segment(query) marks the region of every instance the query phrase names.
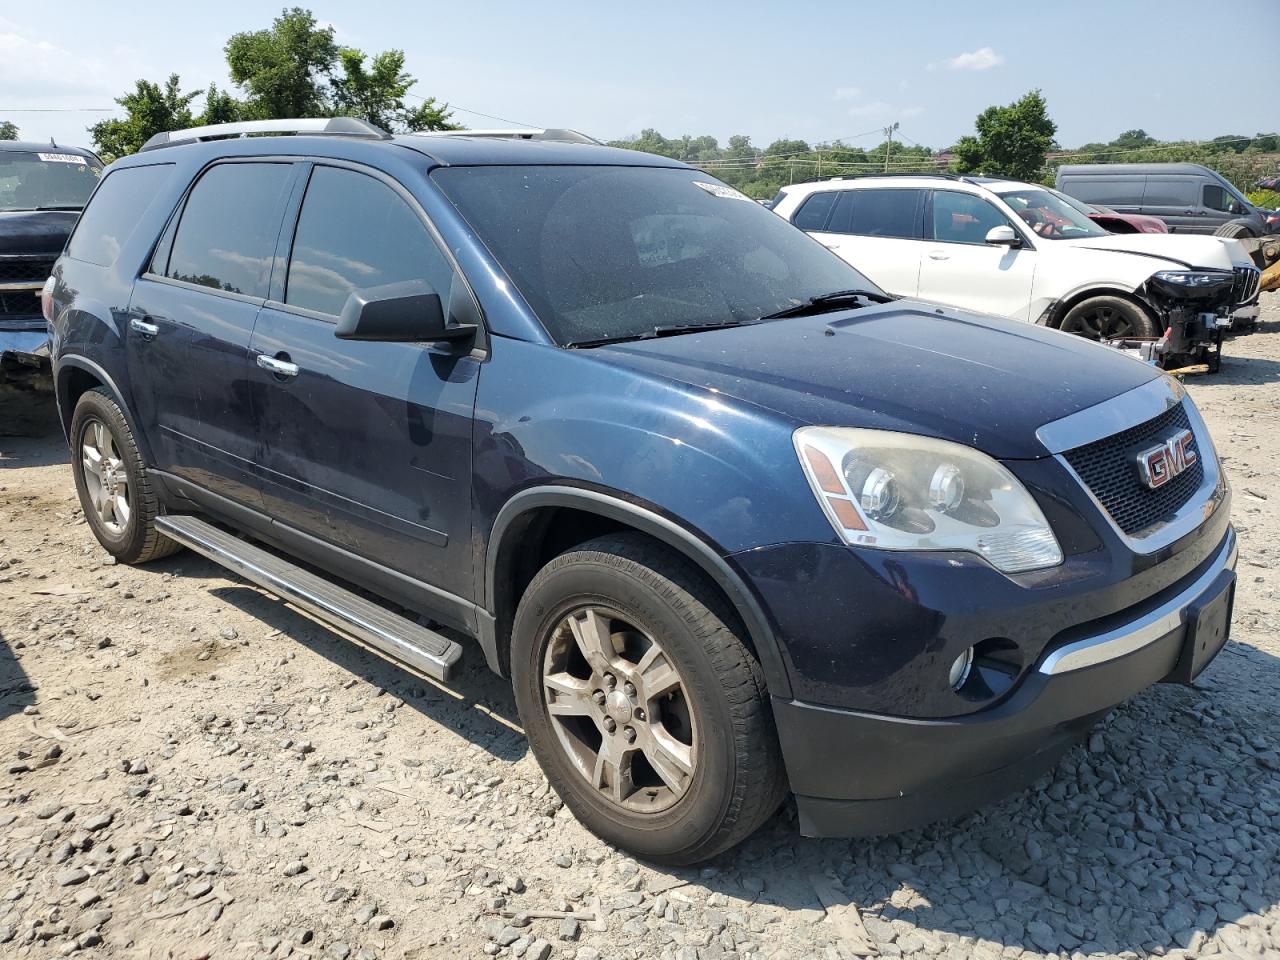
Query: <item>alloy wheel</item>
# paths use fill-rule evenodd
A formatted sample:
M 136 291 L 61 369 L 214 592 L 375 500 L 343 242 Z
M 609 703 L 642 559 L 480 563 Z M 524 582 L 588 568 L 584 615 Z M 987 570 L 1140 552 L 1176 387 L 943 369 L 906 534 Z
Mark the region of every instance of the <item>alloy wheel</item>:
M 542 669 L 542 695 L 558 741 L 575 768 L 604 799 L 633 813 L 657 813 L 672 806 L 690 790 L 697 764 L 697 721 L 686 683 L 659 641 L 616 611 L 594 605 L 575 608 L 557 624 L 546 647 Z
M 91 419 L 86 422 L 81 439 L 81 463 L 90 503 L 102 527 L 113 536 L 122 536 L 131 516 L 128 475 L 123 461 L 116 450 L 111 432 L 101 420 Z
M 1129 318 L 1120 311 L 1110 306 L 1100 305 L 1078 315 L 1065 331 L 1095 340 L 1104 340 L 1133 335 Z

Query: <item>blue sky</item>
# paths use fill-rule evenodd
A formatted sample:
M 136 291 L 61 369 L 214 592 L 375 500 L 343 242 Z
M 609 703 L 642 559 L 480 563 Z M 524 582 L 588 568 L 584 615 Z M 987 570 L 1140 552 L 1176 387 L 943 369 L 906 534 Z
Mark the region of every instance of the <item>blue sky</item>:
M 1280 108 L 1262 91 L 1251 94 L 1248 78 L 1275 62 L 1276 44 L 1264 44 L 1280 13 L 1278 0 L 1052 2 L 963 4 L 901 3 L 673 3 L 655 0 L 610 5 L 544 0 L 532 3 L 461 3 L 295 0 L 335 27 L 340 41 L 370 51 L 402 47 L 419 93 L 525 124 L 572 127 L 606 140 L 654 126 L 667 136 L 746 133 L 761 147 L 779 136 L 818 141 L 844 137 L 861 146 L 880 142 L 880 128 L 896 119 L 908 139 L 941 148 L 972 129 L 974 116 L 989 104 L 1009 102 L 1035 86 L 1043 89 L 1064 146 L 1111 138 L 1136 125 L 1161 138 L 1202 138 L 1280 128 Z M 105 114 L 5 112 L 23 108 L 107 107 L 140 76 L 159 81 L 176 70 L 189 90 L 227 83 L 221 45 L 235 31 L 265 27 L 282 4 L 225 0 L 201 4 L 63 1 L 50 6 L 7 7 L 0 15 L 0 118 L 16 121 L 25 137 L 88 144 L 84 127 Z M 459 108 L 457 119 L 471 127 L 507 125 Z

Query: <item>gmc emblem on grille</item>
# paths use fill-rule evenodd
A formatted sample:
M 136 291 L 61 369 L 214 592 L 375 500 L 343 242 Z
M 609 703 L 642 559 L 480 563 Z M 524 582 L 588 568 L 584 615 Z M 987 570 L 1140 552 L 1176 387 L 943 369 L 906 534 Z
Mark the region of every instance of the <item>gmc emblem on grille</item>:
M 1135 457 L 1140 478 L 1150 489 L 1157 489 L 1183 472 L 1197 461 L 1198 457 L 1192 446 L 1195 438 L 1190 430 L 1183 429 L 1159 445 L 1138 452 Z

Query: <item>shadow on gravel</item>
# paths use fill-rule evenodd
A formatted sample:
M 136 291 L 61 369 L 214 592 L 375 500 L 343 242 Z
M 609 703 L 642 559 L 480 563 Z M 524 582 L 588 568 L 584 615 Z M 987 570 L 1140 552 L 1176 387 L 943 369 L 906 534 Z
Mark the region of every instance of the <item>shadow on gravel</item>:
M 777 905 L 790 910 L 821 910 L 808 876 L 837 876 L 850 902 L 857 904 L 876 943 L 895 941 L 902 953 L 940 953 L 958 935 L 990 941 L 990 949 L 963 948 L 967 955 L 995 957 L 1004 946 L 1038 953 L 1147 955 L 1181 948 L 1191 953 L 1215 933 L 1231 955 L 1260 956 L 1266 950 L 1264 914 L 1280 901 L 1280 759 L 1275 732 L 1275 691 L 1280 685 L 1280 659 L 1247 644 L 1232 642 L 1195 688 L 1159 685 L 1122 706 L 1101 722 L 1086 746 L 1077 747 L 1031 789 L 967 817 L 879 840 L 819 841 L 798 838 L 789 807 L 747 844 L 720 857 L 710 878 L 696 870 L 671 872 L 734 897 Z
M 0 370 L 0 437 L 41 437 L 61 431 L 53 394 L 51 377 L 46 376 L 11 380 L 5 371 Z
M 35 702 L 35 692 L 30 680 L 22 669 L 10 646 L 10 640 L 0 628 L 0 720 L 21 712 L 24 707 Z
M 3 402 L 4 392 L 0 386 L 0 470 L 46 466 L 69 462 L 69 451 L 51 398 L 43 405 L 48 408 L 36 415 L 24 408 L 18 409 Z
M 1195 379 L 1187 378 L 1189 382 L 1211 385 L 1251 385 L 1267 382 L 1274 382 L 1280 378 L 1280 361 L 1258 357 L 1232 357 L 1228 349 L 1224 354 L 1221 368 L 1218 373 Z

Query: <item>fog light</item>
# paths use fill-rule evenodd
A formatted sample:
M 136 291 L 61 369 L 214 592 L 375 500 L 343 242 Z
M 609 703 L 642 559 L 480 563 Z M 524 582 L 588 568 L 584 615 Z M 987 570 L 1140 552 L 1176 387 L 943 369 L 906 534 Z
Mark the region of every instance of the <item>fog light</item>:
M 974 649 L 970 646 L 952 663 L 949 674 L 949 681 L 953 689 L 959 690 L 969 677 L 974 661 Z

